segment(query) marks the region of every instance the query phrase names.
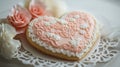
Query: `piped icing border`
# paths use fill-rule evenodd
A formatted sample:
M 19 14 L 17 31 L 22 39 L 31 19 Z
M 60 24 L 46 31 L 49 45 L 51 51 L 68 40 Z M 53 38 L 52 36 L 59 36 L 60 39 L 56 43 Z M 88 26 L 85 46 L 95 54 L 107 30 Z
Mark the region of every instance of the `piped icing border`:
M 85 44 L 86 48 L 79 53 L 75 53 L 68 50 L 62 49 L 58 49 L 51 46 L 50 46 L 44 42 L 40 40 L 38 40 L 40 39 L 36 37 L 33 32 L 32 27 L 35 22 L 37 22 L 37 20 L 34 20 L 34 22 L 32 22 L 29 24 L 28 31 L 29 32 L 28 35 L 32 40 L 34 42 L 40 46 L 44 47 L 44 48 L 49 50 L 53 52 L 54 53 L 61 53 L 70 57 L 73 56 L 75 56 L 76 58 L 76 56 L 80 58 L 85 52 L 89 51 L 89 48 L 92 47 L 93 43 L 91 42 L 94 42 L 96 39 L 97 34 L 99 33 L 98 28 L 97 22 L 95 26 L 95 27 L 93 31 L 95 32 L 92 33 L 92 37 L 89 41 L 88 44 Z M 38 19 L 41 18 L 43 17 L 39 17 Z M 93 19 L 95 19 L 94 17 Z

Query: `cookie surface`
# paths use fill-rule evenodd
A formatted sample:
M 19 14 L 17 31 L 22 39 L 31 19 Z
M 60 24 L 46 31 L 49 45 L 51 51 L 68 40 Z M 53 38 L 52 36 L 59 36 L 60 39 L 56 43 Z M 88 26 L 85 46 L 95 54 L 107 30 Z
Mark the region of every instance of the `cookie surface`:
M 45 16 L 37 18 L 32 21 L 31 22 L 28 27 L 27 32 L 26 31 L 28 41 L 30 42 L 32 46 L 33 46 L 44 53 L 60 58 L 70 60 L 78 60 L 83 58 L 94 46 L 99 38 L 99 33 L 97 24 L 95 18 L 91 15 L 87 13 L 78 11 L 74 11 L 65 15 L 60 19 L 52 17 L 49 17 Z

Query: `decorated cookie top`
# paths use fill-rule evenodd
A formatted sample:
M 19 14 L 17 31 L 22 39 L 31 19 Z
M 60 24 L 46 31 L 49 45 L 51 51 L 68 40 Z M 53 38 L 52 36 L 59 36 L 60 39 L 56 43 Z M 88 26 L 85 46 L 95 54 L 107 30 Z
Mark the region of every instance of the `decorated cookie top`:
M 37 39 L 44 42 L 49 45 L 55 48 L 68 50 L 74 52 L 79 52 L 83 50 L 83 49 L 87 47 L 84 45 L 88 44 L 91 39 L 93 35 L 95 24 L 95 19 L 90 14 L 83 12 L 77 11 L 75 11 L 71 12 L 67 14 L 60 19 L 52 17 L 48 17 L 46 16 L 40 17 L 34 20 L 29 24 L 29 28 L 28 30 L 30 33 L 31 36 L 31 33 L 35 35 L 36 39 Z

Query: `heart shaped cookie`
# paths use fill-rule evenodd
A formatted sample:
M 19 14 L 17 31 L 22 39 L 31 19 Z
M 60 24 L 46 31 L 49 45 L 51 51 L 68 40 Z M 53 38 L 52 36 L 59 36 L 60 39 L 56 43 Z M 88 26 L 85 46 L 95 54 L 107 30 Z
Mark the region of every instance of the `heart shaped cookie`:
M 28 41 L 32 44 L 31 45 L 39 50 L 44 53 L 50 55 L 60 58 L 68 60 L 77 60 L 81 59 L 87 55 L 94 45 L 95 45 L 99 38 L 99 32 L 97 24 L 95 18 L 91 15 L 85 12 L 78 11 L 74 11 L 64 15 L 61 19 L 52 17 L 44 16 L 37 18 L 30 22 L 30 24 L 28 26 L 27 33 L 26 31 Z

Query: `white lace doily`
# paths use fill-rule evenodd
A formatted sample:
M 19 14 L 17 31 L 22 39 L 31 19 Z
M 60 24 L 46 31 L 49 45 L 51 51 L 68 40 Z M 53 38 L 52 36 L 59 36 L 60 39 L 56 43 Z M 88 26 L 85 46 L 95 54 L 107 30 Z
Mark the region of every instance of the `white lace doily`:
M 29 64 L 34 66 L 35 67 L 89 67 L 91 65 L 96 65 L 96 63 L 105 62 L 107 62 L 111 60 L 118 52 L 118 50 L 116 48 L 119 43 L 119 41 L 117 40 L 113 40 L 102 37 L 100 39 L 100 43 L 94 47 L 94 49 L 83 59 L 79 61 L 68 61 L 62 60 L 47 56 L 43 54 L 41 54 L 41 53 L 37 51 L 33 48 L 28 45 L 26 44 L 28 43 L 23 43 L 21 44 L 25 46 L 22 46 L 26 49 L 23 50 L 23 49 L 18 52 L 18 54 L 16 54 L 15 58 L 16 58 L 21 61 L 25 64 Z M 25 41 L 23 38 L 22 41 Z

